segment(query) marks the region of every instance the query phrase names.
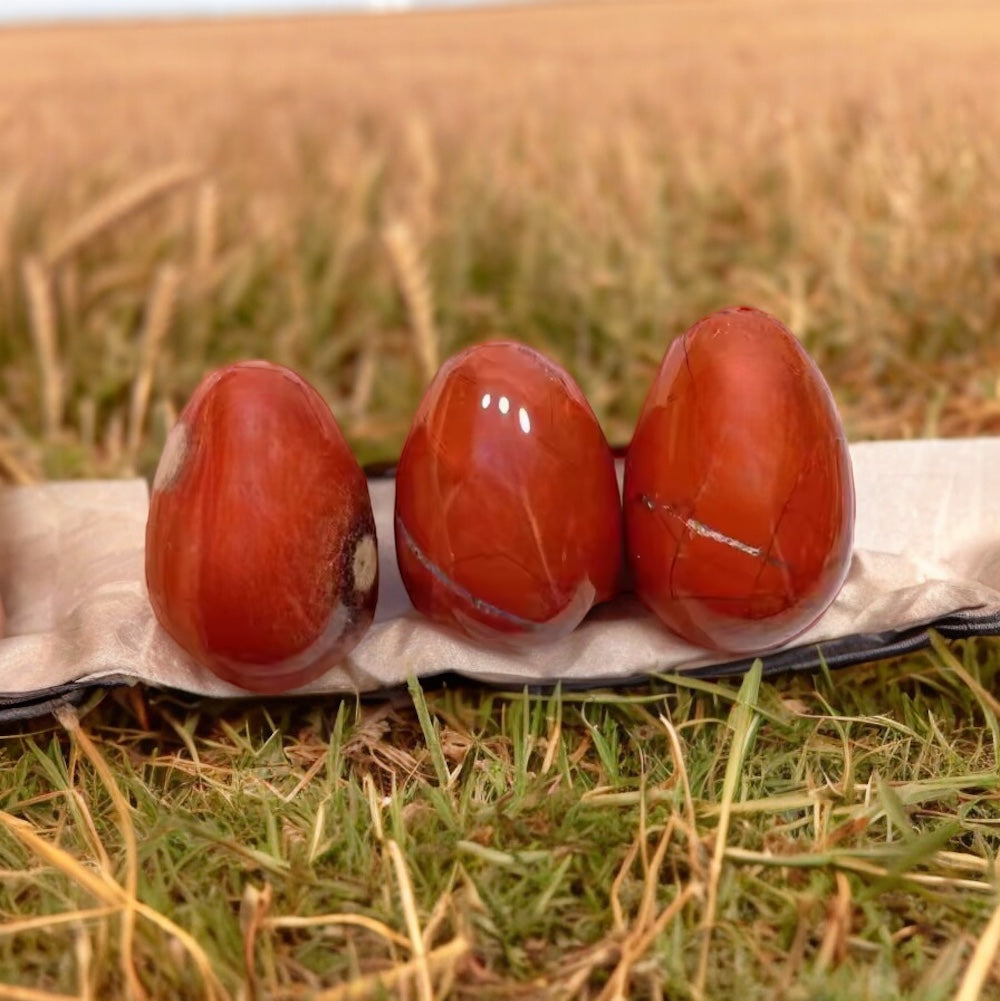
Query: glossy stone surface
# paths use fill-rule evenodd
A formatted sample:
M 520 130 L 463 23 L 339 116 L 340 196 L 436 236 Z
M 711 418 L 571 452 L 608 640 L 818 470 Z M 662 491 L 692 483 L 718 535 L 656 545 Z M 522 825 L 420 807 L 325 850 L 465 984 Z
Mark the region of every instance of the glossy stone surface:
M 151 604 L 162 626 L 197 661 L 231 683 L 260 693 L 280 692 L 309 682 L 340 661 L 356 645 L 373 618 L 378 589 L 375 529 L 366 479 L 321 395 L 291 370 L 264 362 L 244 362 L 221 369 L 201 382 L 169 436 L 153 484 L 146 538 L 146 575 Z
M 531 348 L 506 340 L 474 346 L 450 359 L 436 375 L 417 411 L 397 469 L 395 523 L 397 557 L 402 578 L 414 606 L 431 620 L 455 626 L 476 639 L 507 645 L 557 639 L 571 631 L 595 603 L 609 599 L 617 590 L 622 562 L 621 509 L 612 453 L 583 392 L 563 369 Z
M 855 506 L 850 456 L 835 403 L 821 373 L 791 332 L 768 314 L 746 307 L 722 310 L 698 322 L 670 346 L 647 397 L 626 457 L 624 492 L 627 558 L 638 595 L 670 628 L 691 643 L 728 652 L 750 654 L 788 642 L 814 622 L 837 596 L 851 559 Z

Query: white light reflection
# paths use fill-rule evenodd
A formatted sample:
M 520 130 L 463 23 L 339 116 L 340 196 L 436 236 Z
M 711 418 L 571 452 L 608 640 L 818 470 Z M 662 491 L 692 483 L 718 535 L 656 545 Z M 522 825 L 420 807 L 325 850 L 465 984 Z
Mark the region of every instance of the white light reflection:
M 526 407 L 517 407 L 517 415 L 518 425 L 522 433 L 531 434 L 531 419 Z M 498 396 L 495 401 L 497 409 L 502 416 L 508 415 L 512 409 L 511 399 L 506 396 Z M 488 410 L 495 403 L 491 393 L 484 393 L 480 400 L 481 409 Z

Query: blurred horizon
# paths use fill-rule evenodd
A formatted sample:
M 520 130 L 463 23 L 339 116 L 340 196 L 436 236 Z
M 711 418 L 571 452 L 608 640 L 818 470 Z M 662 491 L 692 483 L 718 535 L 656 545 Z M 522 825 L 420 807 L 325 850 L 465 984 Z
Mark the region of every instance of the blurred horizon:
M 247 16 L 293 16 L 307 14 L 358 12 L 379 13 L 424 8 L 456 8 L 499 4 L 503 0 L 5 0 L 0 6 L 0 25 L 97 21 L 123 19 L 217 18 Z

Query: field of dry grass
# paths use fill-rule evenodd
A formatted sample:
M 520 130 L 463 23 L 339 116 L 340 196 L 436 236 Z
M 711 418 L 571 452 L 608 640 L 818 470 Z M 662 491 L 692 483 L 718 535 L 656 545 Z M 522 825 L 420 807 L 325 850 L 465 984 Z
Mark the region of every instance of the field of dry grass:
M 971 433 L 999 428 L 1000 202 L 996 137 L 1000 129 L 999 23 L 988 0 L 951 3 L 683 3 L 666 1 L 380 17 L 19 29 L 0 32 L 0 427 L 10 459 L 25 476 L 111 474 L 155 461 L 166 421 L 209 364 L 258 353 L 298 366 L 318 382 L 364 458 L 394 454 L 428 369 L 457 346 L 499 332 L 541 344 L 561 358 L 582 382 L 613 439 L 627 440 L 643 387 L 669 339 L 712 307 L 745 300 L 777 313 L 803 337 L 835 387 L 852 437 Z M 153 361 L 149 425 L 131 383 Z
M 743 301 L 778 313 L 803 339 L 832 383 L 851 438 L 1000 433 L 1000 23 L 993 0 L 625 1 L 394 16 L 0 29 L 0 481 L 151 473 L 172 418 L 207 369 L 235 357 L 264 356 L 299 368 L 327 397 L 362 460 L 394 457 L 429 373 L 454 349 L 492 334 L 516 336 L 558 357 L 580 381 L 612 440 L 626 442 L 650 377 L 670 339 L 712 308 Z M 1000 643 L 984 639 L 834 675 L 717 685 L 682 679 L 668 688 L 542 696 L 445 685 L 379 702 L 206 703 L 152 690 L 110 693 L 85 716 L 27 722 L 0 737 L 0 998 L 289 998 L 746 998 L 942 1001 L 1000 997 L 996 892 Z

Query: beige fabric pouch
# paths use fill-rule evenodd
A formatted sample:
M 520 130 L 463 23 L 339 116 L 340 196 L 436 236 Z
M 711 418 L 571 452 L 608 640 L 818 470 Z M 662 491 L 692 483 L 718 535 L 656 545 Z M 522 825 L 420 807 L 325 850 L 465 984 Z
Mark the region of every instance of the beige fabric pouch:
M 215 698 L 248 695 L 193 663 L 159 628 L 150 609 L 144 585 L 143 550 L 148 491 L 144 480 L 55 483 L 0 491 L 0 590 L 8 617 L 6 635 L 0 642 L 0 720 L 35 715 L 80 698 L 93 685 L 140 682 Z M 949 636 L 1000 634 L 1000 438 L 866 443 L 852 446 L 858 511 L 853 562 L 843 590 L 826 614 L 793 644 L 763 657 L 767 672 L 814 669 L 824 661 L 833 668 L 925 647 L 930 626 Z M 393 480 L 375 477 L 370 482 L 380 549 L 380 597 L 374 626 L 345 662 L 297 693 L 370 693 L 399 686 L 410 676 L 426 677 L 453 672 L 474 681 L 507 686 L 592 686 L 623 683 L 662 673 L 687 672 L 716 676 L 743 672 L 752 661 L 727 661 L 675 638 L 630 595 L 599 608 L 567 639 L 520 653 L 484 649 L 425 621 L 411 608 L 396 567 L 392 528 Z

